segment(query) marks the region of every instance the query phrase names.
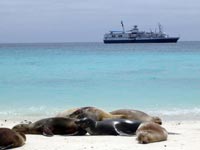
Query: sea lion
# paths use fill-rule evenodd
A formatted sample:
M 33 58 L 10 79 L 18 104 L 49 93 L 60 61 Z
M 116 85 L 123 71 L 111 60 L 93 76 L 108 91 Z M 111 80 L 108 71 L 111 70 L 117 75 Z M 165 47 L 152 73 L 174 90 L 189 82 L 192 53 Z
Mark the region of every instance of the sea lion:
M 162 127 L 158 124 L 151 122 L 144 122 L 146 123 L 142 123 L 139 127 L 136 132 L 138 142 L 142 144 L 145 144 L 155 142 L 163 141 L 167 140 L 168 134 L 168 132 Z
M 83 129 L 87 131 L 90 135 L 134 135 L 137 129 L 141 123 L 141 121 L 132 121 L 124 119 L 111 119 L 100 121 L 96 121 L 92 119 L 88 118 L 82 118 L 84 119 L 77 120 L 76 123 L 78 125 Z
M 77 110 L 81 108 L 71 108 L 73 109 L 68 109 L 58 113 L 56 116 L 57 117 L 64 117 L 69 118 L 69 116 Z
M 118 109 L 120 110 L 116 110 L 109 113 L 115 115 L 122 115 L 126 118 L 124 119 L 134 120 L 138 120 L 146 122 L 150 122 L 148 121 L 154 122 L 161 125 L 162 124 L 162 120 L 159 117 L 151 116 L 143 112 L 138 110 L 126 109 Z
M 108 119 L 115 119 L 113 118 L 118 119 L 116 118 L 121 119 L 125 118 L 124 117 L 124 115 L 113 115 L 102 110 L 95 107 L 82 107 L 78 109 L 69 115 L 70 118 L 82 119 L 83 118 L 88 118 L 92 119 L 96 121 L 100 121 Z
M 22 133 L 19 133 L 12 130 L 8 128 L 0 128 L 0 150 L 3 150 L 12 148 L 19 147 L 24 145 L 26 140 L 26 136 Z
M 21 132 L 25 134 L 41 134 L 47 136 L 53 136 L 54 134 L 61 135 L 85 135 L 86 133 L 86 131 L 85 131 L 75 124 L 75 119 L 70 118 L 56 117 L 54 118 L 48 118 L 37 121 L 33 123 L 27 124 L 20 124 L 13 127 L 13 130 L 19 132 Z

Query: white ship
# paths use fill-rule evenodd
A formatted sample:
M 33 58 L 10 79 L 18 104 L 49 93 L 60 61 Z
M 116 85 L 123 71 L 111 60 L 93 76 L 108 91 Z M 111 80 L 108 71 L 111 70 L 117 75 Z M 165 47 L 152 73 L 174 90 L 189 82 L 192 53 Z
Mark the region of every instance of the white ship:
M 121 20 L 122 28 L 124 30 L 120 31 L 110 31 L 110 32 L 105 34 L 104 37 L 104 43 L 176 43 L 179 39 L 179 37 L 171 37 L 163 32 L 163 28 L 162 28 L 161 24 L 158 24 L 159 30 L 158 32 L 154 31 L 156 32 L 149 31 L 151 32 L 141 31 L 140 32 L 137 25 L 136 25 L 130 30 L 129 31 L 125 31 L 124 25 L 122 21 Z

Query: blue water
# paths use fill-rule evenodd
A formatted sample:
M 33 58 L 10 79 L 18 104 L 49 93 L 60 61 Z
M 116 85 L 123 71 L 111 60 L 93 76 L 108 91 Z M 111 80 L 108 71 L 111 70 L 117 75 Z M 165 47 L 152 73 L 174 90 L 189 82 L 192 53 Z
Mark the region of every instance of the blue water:
M 0 44 L 0 115 L 27 113 L 36 114 L 38 113 L 51 114 L 61 110 L 73 107 L 86 106 L 95 106 L 109 110 L 120 108 L 129 108 L 163 112 L 179 110 L 179 114 L 187 110 L 187 111 L 200 113 L 200 42 L 180 42 L 176 44 L 116 44 L 106 45 L 102 43 L 67 43 L 35 44 Z

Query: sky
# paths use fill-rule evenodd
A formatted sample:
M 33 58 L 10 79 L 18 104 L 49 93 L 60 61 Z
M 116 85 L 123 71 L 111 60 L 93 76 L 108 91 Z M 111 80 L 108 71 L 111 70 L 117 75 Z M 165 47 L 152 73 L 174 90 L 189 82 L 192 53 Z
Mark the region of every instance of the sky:
M 150 29 L 154 31 L 158 23 L 162 24 L 165 32 L 172 36 L 180 36 L 182 41 L 200 41 L 200 0 L 125 0 L 121 1 L 113 0 L 0 0 L 0 43 L 21 43 L 44 42 L 102 42 L 104 33 L 105 33 L 111 30 L 121 30 L 121 20 L 123 20 L 126 30 L 129 30 L 134 25 L 138 25 L 139 29 L 149 31 Z

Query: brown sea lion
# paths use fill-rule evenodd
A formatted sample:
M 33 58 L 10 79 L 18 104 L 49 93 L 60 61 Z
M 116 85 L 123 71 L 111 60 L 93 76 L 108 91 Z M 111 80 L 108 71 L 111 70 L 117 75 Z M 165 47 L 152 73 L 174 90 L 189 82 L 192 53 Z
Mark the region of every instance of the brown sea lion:
M 142 123 L 139 127 L 136 132 L 137 139 L 139 143 L 144 144 L 155 142 L 163 141 L 167 140 L 168 134 L 168 132 L 162 127 L 158 124 L 151 122 L 144 122 L 146 123 Z
M 56 116 L 57 117 L 64 117 L 69 118 L 69 116 L 77 110 L 80 108 L 71 108 L 73 109 L 68 109 L 58 113 Z
M 150 122 L 148 121 L 154 122 L 161 125 L 162 124 L 162 120 L 158 117 L 151 116 L 143 112 L 138 110 L 126 109 L 120 109 L 118 110 L 117 110 L 110 112 L 111 114 L 116 115 L 124 115 L 125 119 L 134 120 L 138 120 L 146 122 Z
M 113 115 L 109 113 L 95 107 L 84 107 L 80 108 L 75 111 L 71 114 L 68 116 L 71 118 L 81 119 L 82 118 L 88 118 L 92 119 L 96 121 L 100 121 L 108 119 L 124 119 L 124 115 Z
M 22 146 L 24 145 L 26 140 L 26 136 L 22 133 L 19 133 L 7 128 L 0 128 L 0 150 L 8 149 Z
M 13 130 L 19 132 L 21 132 L 25 134 L 41 134 L 47 136 L 53 136 L 54 134 L 61 135 L 85 135 L 86 133 L 86 131 L 85 131 L 76 125 L 75 120 L 75 119 L 70 118 L 56 117 L 54 118 L 48 118 L 37 121 L 33 123 L 27 124 L 20 124 L 13 127 Z

